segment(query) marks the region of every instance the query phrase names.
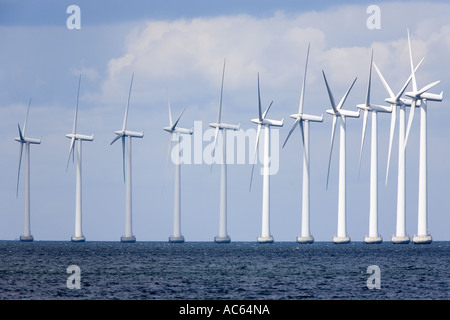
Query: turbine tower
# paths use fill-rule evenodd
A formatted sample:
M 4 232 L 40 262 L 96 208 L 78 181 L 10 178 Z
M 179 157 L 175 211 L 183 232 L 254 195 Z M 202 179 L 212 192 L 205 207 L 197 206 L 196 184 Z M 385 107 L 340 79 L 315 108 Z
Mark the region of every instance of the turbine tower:
M 426 92 L 441 81 L 436 81 L 427 85 L 418 91 L 418 88 L 414 70 L 410 38 L 408 29 L 408 38 L 413 90 L 412 92 L 407 92 L 404 94 L 412 99 L 412 105 L 405 139 L 405 143 L 408 138 L 414 114 L 413 107 L 420 101 L 420 140 L 419 177 L 418 210 L 418 234 L 413 237 L 413 242 L 419 244 L 428 244 L 432 242 L 432 238 L 428 231 L 427 222 L 428 207 L 427 202 L 427 120 L 427 101 L 434 101 L 441 102 L 443 98 L 443 91 L 439 95 Z
M 66 170 L 67 171 L 71 155 L 74 161 L 74 146 L 78 140 L 77 159 L 76 187 L 76 195 L 75 218 L 75 235 L 71 239 L 71 241 L 76 242 L 84 242 L 85 238 L 82 233 L 82 141 L 93 141 L 94 138 L 93 135 L 89 136 L 85 135 L 77 134 L 76 130 L 79 98 L 81 76 L 80 74 L 78 86 L 77 101 L 75 111 L 73 126 L 73 130 L 71 134 L 67 134 L 66 137 L 71 139 L 69 154 L 69 157 L 67 165 Z
M 226 130 L 233 130 L 235 131 L 240 129 L 240 125 L 234 125 L 221 122 L 222 99 L 223 93 L 224 76 L 226 59 L 223 66 L 222 82 L 217 122 L 215 123 L 211 123 L 210 127 L 216 128 L 215 133 L 214 145 L 213 154 L 214 156 L 219 131 L 223 132 L 222 133 L 222 149 L 223 147 L 222 156 L 221 174 L 220 195 L 220 205 L 219 228 L 219 235 L 214 238 L 215 243 L 227 243 L 231 242 L 231 239 L 227 233 L 227 174 L 226 151 Z
M 263 187 L 262 210 L 262 235 L 256 239 L 260 243 L 273 243 L 274 239 L 270 232 L 270 180 L 269 163 L 270 141 L 270 126 L 283 127 L 284 119 L 280 121 L 276 120 L 266 119 L 266 116 L 273 102 L 271 102 L 267 109 L 262 114 L 261 105 L 259 77 L 259 72 L 258 75 L 258 118 L 250 120 L 254 123 L 258 125 L 255 147 L 255 154 L 252 169 L 252 173 L 250 183 L 250 189 L 252 184 L 254 165 L 258 148 L 260 133 L 263 125 L 265 130 L 264 139 L 264 153 L 263 176 Z
M 180 119 L 186 108 L 183 110 L 175 122 L 173 122 L 171 113 L 170 102 L 168 102 L 169 114 L 169 127 L 163 127 L 164 130 L 170 133 L 168 149 L 167 156 L 167 161 L 170 152 L 173 135 L 175 135 L 175 140 L 178 142 L 176 151 L 177 157 L 175 165 L 175 172 L 174 205 L 174 216 L 173 235 L 169 237 L 169 242 L 174 243 L 183 243 L 185 240 L 181 233 L 181 160 L 179 156 L 180 152 L 180 134 L 187 134 L 192 135 L 193 131 L 192 129 L 179 128 L 177 125 Z
M 397 108 L 399 111 L 398 163 L 397 192 L 396 225 L 396 232 L 391 239 L 392 243 L 397 244 L 406 244 L 410 242 L 410 238 L 406 233 L 406 155 L 404 146 L 405 144 L 405 125 L 406 113 L 405 108 L 410 107 L 412 103 L 412 99 L 401 98 L 411 80 L 412 76 L 409 77 L 397 95 L 395 95 L 381 73 L 375 62 L 374 61 L 373 65 L 380 79 L 389 95 L 389 97 L 384 100 L 390 104 L 392 109 L 391 116 L 389 146 L 385 185 L 387 184 L 389 172 L 391 153 L 397 115 Z M 419 68 L 423 61 L 423 58 L 415 69 L 416 70 Z
M 328 189 L 329 174 L 336 126 L 338 118 L 340 118 L 340 146 L 339 169 L 339 179 L 338 202 L 338 222 L 337 235 L 333 237 L 333 242 L 337 244 L 349 243 L 351 240 L 346 231 L 346 117 L 358 118 L 360 114 L 360 110 L 356 111 L 344 110 L 342 107 L 346 99 L 356 80 L 356 77 L 355 79 L 337 106 L 328 84 L 326 78 L 324 71 L 322 71 L 325 82 L 331 103 L 332 109 L 325 110 L 327 113 L 333 116 L 332 130 L 331 139 L 329 161 L 328 165 L 327 182 L 326 186 Z
M 286 144 L 293 131 L 294 131 L 297 125 L 299 125 L 303 148 L 303 176 L 302 199 L 302 220 L 301 235 L 297 237 L 297 243 L 313 243 L 314 239 L 310 232 L 310 224 L 309 222 L 310 210 L 310 149 L 309 128 L 310 122 L 323 122 L 323 115 L 319 116 L 311 115 L 303 113 L 304 96 L 307 70 L 310 47 L 308 44 L 308 47 L 304 75 L 298 113 L 290 115 L 295 121 L 283 145 L 283 149 Z
M 24 220 L 24 234 L 20 236 L 20 241 L 29 242 L 33 241 L 34 237 L 31 235 L 30 220 L 30 144 L 41 144 L 41 139 L 30 138 L 26 137 L 26 129 L 28 116 L 31 103 L 31 98 L 30 98 L 27 110 L 27 112 L 22 132 L 19 123 L 18 125 L 19 137 L 14 139 L 20 143 L 19 165 L 18 169 L 17 184 L 16 197 L 18 196 L 19 182 L 23 148 L 25 144 L 25 193 Z
M 126 106 L 122 130 L 115 131 L 116 136 L 113 140 L 110 145 L 111 145 L 119 139 L 123 140 L 122 141 L 122 148 L 123 168 L 124 178 L 126 186 L 126 208 L 125 231 L 125 235 L 121 237 L 121 242 L 135 242 L 136 239 L 132 232 L 132 162 L 132 156 L 131 151 L 132 143 L 132 138 L 143 138 L 144 134 L 143 132 L 135 132 L 126 130 L 127 119 L 132 86 L 133 83 L 134 73 L 133 73 L 131 81 L 127 105 Z
M 367 121 L 370 111 L 371 115 L 371 150 L 370 173 L 370 181 L 369 226 L 369 235 L 364 238 L 364 243 L 382 243 L 382 238 L 378 232 L 378 144 L 377 137 L 378 133 L 377 124 L 378 112 L 382 112 L 387 113 L 392 112 L 392 106 L 388 107 L 370 104 L 371 80 L 373 60 L 373 49 L 372 51 L 369 72 L 368 84 L 365 103 L 356 105 L 358 109 L 363 110 L 363 124 L 360 155 L 359 166 L 359 170 L 360 170 L 364 144 Z

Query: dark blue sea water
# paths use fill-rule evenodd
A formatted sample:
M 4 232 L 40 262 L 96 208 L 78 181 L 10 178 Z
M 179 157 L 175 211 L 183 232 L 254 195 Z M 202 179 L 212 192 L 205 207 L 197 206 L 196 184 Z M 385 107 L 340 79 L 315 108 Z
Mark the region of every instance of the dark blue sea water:
M 187 242 L 180 245 L 160 242 L 140 242 L 129 244 L 117 242 L 89 242 L 81 243 L 36 241 L 28 244 L 15 241 L 0 241 L 0 299 L 40 299 L 139 300 L 144 299 L 185 300 L 216 300 L 220 299 L 245 300 L 356 299 L 360 300 L 387 299 L 393 300 L 418 299 L 450 299 L 450 242 L 434 242 L 429 245 L 395 245 L 387 242 L 379 245 L 370 245 L 355 242 L 343 245 L 317 242 L 309 245 L 300 245 L 294 242 L 266 244 L 239 242 L 224 244 L 204 242 Z M 72 264 L 80 267 L 80 289 L 68 289 L 66 280 L 72 275 L 66 271 Z M 380 289 L 368 289 L 367 280 L 372 275 L 367 272 L 367 268 L 372 265 L 379 266 Z

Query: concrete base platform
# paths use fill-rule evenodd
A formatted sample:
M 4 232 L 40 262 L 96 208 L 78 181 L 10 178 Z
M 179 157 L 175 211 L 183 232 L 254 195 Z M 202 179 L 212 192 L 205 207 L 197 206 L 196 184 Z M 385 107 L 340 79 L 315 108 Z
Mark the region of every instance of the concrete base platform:
M 333 242 L 336 244 L 346 244 L 351 242 L 351 240 L 349 236 L 340 237 L 336 236 L 334 237 L 333 238 Z
M 432 242 L 432 238 L 431 235 L 423 235 L 419 236 L 415 235 L 413 238 L 413 243 L 416 244 L 430 244 Z
M 372 237 L 368 236 L 367 236 L 364 238 L 364 242 L 367 244 L 379 244 L 383 242 L 381 241 L 383 241 L 381 236 Z
M 169 238 L 169 242 L 172 243 L 184 243 L 185 240 L 183 236 L 176 237 L 172 236 L 170 237 Z
M 72 236 L 71 239 L 72 242 L 85 242 L 85 240 L 86 240 L 84 236 L 76 237 L 77 236 Z
M 407 235 L 403 236 L 392 236 L 391 240 L 393 244 L 408 244 L 410 241 L 410 237 Z
M 127 236 L 122 236 L 121 238 L 121 242 L 126 243 L 132 243 L 136 242 L 136 240 L 135 236 L 125 237 Z
M 223 237 L 217 236 L 214 238 L 214 242 L 217 243 L 229 243 L 231 242 L 231 238 L 229 236 Z
M 313 236 L 306 237 L 298 236 L 296 240 L 297 240 L 297 243 L 302 244 L 311 244 L 315 241 L 314 240 Z
M 20 237 L 20 241 L 23 242 L 32 242 L 34 239 L 32 235 L 28 236 L 21 235 Z
M 274 241 L 274 240 L 273 236 L 268 236 L 270 237 L 258 237 L 257 239 L 258 243 L 273 243 Z

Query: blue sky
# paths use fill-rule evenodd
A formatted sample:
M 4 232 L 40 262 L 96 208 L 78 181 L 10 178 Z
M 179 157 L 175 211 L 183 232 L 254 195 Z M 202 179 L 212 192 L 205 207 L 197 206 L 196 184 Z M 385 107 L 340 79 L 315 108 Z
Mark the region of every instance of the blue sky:
M 216 118 L 223 59 L 227 59 L 223 107 L 223 121 L 240 124 L 243 130 L 255 130 L 257 126 L 249 121 L 257 115 L 256 74 L 260 72 L 263 105 L 275 100 L 268 117 L 275 119 L 286 118 L 284 127 L 279 130 L 280 146 L 293 123 L 288 115 L 297 111 L 307 46 L 311 42 L 311 55 L 306 87 L 305 112 L 320 114 L 330 107 L 321 71 L 325 70 L 336 100 L 340 98 L 354 78 L 358 79 L 345 105 L 346 109 L 356 110 L 356 104 L 364 102 L 371 48 L 376 62 L 396 92 L 409 75 L 406 29 L 410 28 L 415 62 L 425 55 L 425 61 L 417 75 L 419 87 L 436 80 L 441 80 L 435 91 L 444 91 L 444 102 L 429 104 L 429 179 L 429 228 L 434 240 L 449 240 L 450 206 L 446 200 L 450 171 L 446 163 L 450 134 L 446 120 L 450 113 L 446 97 L 448 53 L 450 49 L 450 6 L 444 2 L 397 2 L 325 1 L 301 3 L 294 1 L 0 1 L 0 140 L 3 155 L 0 164 L 0 239 L 17 239 L 23 232 L 23 175 L 17 199 L 16 186 L 19 145 L 13 138 L 17 136 L 17 123 L 23 124 L 29 97 L 33 98 L 26 135 L 42 138 L 42 145 L 31 147 L 31 230 L 36 240 L 69 240 L 74 231 L 75 191 L 75 164 L 65 171 L 70 141 L 64 136 L 71 131 L 78 79 L 82 73 L 78 128 L 80 134 L 94 134 L 95 142 L 83 143 L 83 233 L 88 240 L 118 241 L 124 232 L 125 200 L 120 144 L 109 145 L 122 123 L 131 74 L 135 73 L 128 125 L 130 130 L 145 131 L 144 139 L 133 140 L 133 231 L 139 241 L 166 241 L 172 232 L 173 213 L 173 164 L 165 165 L 168 135 L 161 129 L 168 125 L 167 90 L 174 115 L 187 108 L 179 125 L 189 128 L 201 120 L 204 132 Z M 212 241 L 218 232 L 220 167 L 202 163 L 182 166 L 182 232 L 187 241 Z M 311 124 L 311 231 L 317 241 L 331 241 L 337 226 L 337 147 L 333 155 L 329 189 L 325 189 L 331 122 L 326 113 L 322 124 Z M 271 231 L 276 241 L 294 241 L 301 229 L 301 140 L 295 135 L 280 153 L 279 172 L 271 178 Z M 261 230 L 262 177 L 255 175 L 252 191 L 248 192 L 251 164 L 230 165 L 228 171 L 228 232 L 233 241 L 255 241 Z M 362 119 L 349 119 L 347 139 L 347 231 L 353 241 L 361 241 L 368 232 L 369 170 L 369 142 L 367 134 L 360 178 L 357 173 L 362 123 Z M 396 134 L 388 186 L 384 185 L 390 115 L 379 115 L 379 231 L 386 242 L 395 233 L 396 181 Z M 419 118 L 416 114 L 407 152 L 407 232 L 411 236 L 417 232 L 417 202 Z M 369 30 L 366 26 L 368 4 L 377 4 L 381 10 L 381 30 Z M 81 30 L 68 30 L 66 7 L 76 3 L 81 9 Z M 382 105 L 387 93 L 374 73 L 372 101 Z M 210 144 L 204 140 L 203 149 Z

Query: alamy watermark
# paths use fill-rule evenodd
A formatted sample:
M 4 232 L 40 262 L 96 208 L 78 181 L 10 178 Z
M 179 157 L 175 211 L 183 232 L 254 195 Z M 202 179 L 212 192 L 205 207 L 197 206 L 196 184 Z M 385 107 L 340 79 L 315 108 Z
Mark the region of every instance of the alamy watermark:
M 263 163 L 264 147 L 264 133 L 265 127 L 261 128 L 258 151 L 255 158 L 255 147 L 257 135 L 257 130 L 253 128 L 245 130 L 241 129 L 236 131 L 230 130 L 220 130 L 216 143 L 214 147 L 215 131 L 214 127 L 203 131 L 202 121 L 194 121 L 193 135 L 179 134 L 179 142 L 176 134 L 172 135 L 172 141 L 173 145 L 171 150 L 170 157 L 171 161 L 175 164 L 223 164 L 223 134 L 226 134 L 226 150 L 225 164 L 252 164 Z M 269 174 L 274 175 L 278 173 L 280 148 L 279 143 L 279 129 L 275 128 L 270 128 L 269 142 L 270 146 L 269 159 Z M 264 171 L 261 167 L 261 175 Z
M 368 289 L 381 289 L 381 270 L 379 266 L 375 265 L 371 265 L 367 267 L 366 273 L 371 274 L 367 280 L 366 284 Z
M 77 29 L 81 29 L 81 11 L 79 6 L 75 5 L 70 5 L 69 7 L 68 5 L 66 12 L 68 14 L 72 14 L 67 18 L 66 22 L 66 25 L 69 30 Z
M 81 270 L 79 266 L 75 265 L 70 265 L 67 269 L 67 273 L 71 274 L 68 278 L 66 282 L 66 285 L 68 289 L 81 289 Z
M 372 30 L 377 29 L 381 29 L 381 10 L 379 6 L 377 5 L 371 5 L 367 7 L 366 12 L 366 13 L 371 15 L 366 19 L 366 25 L 368 29 Z

